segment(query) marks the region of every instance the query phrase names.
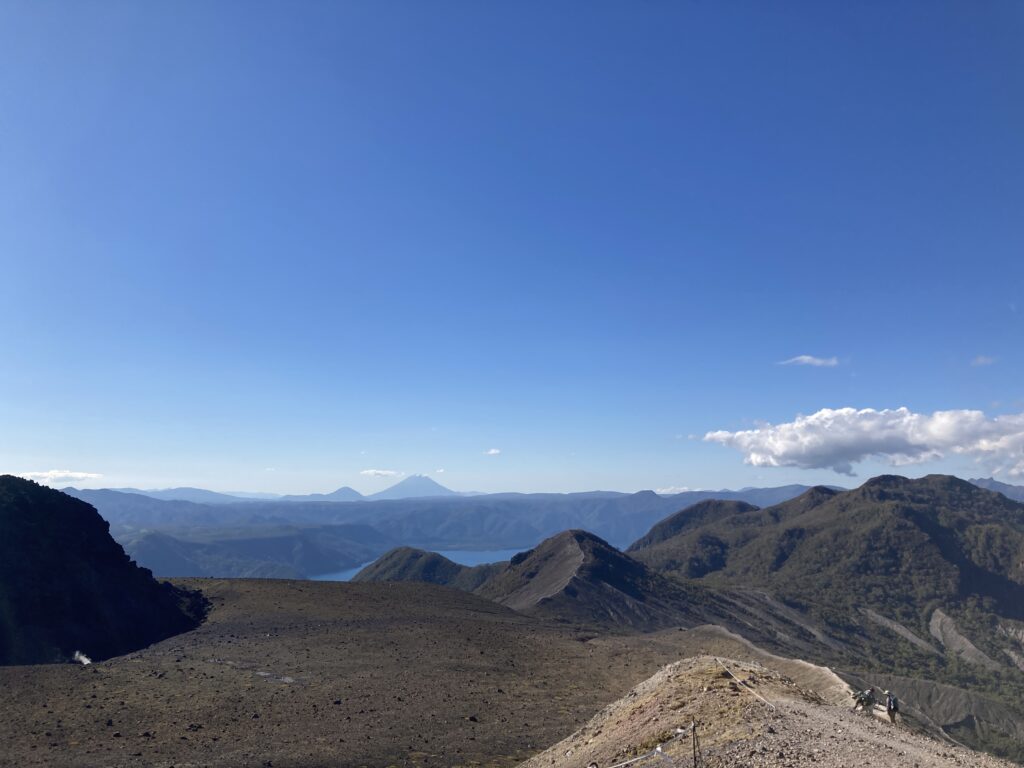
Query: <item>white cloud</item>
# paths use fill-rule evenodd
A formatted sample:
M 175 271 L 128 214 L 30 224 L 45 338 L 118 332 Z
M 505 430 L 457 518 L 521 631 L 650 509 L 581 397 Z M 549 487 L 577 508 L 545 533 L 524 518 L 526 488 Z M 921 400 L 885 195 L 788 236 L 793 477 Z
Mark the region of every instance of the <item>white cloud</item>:
M 495 456 L 501 454 L 501 450 L 497 448 L 491 448 L 484 452 L 484 455 L 489 456 Z
M 436 474 L 443 474 L 445 471 L 445 469 L 443 468 L 442 468 L 435 470 Z
M 703 440 L 722 444 L 742 451 L 745 463 L 755 466 L 793 467 L 812 469 L 830 468 L 842 474 L 853 475 L 853 464 L 875 457 L 899 465 L 939 459 L 950 454 L 971 456 L 987 464 L 993 473 L 1005 473 L 1013 477 L 1024 476 L 1024 413 L 987 418 L 983 412 L 974 410 L 937 411 L 931 414 L 915 413 L 904 407 L 895 409 L 857 409 L 849 408 L 823 409 L 808 416 L 799 416 L 791 422 L 734 432 L 722 431 L 707 432 Z
M 992 365 L 996 361 L 994 357 L 983 355 L 977 355 L 971 362 L 971 366 L 975 367 Z
M 405 473 L 392 470 L 374 469 L 365 469 L 359 473 L 364 476 L 380 478 L 383 477 L 397 477 Z
M 691 489 L 687 487 L 673 486 L 656 489 L 656 493 L 660 495 L 675 495 L 681 493 L 690 491 Z
M 53 470 L 18 473 L 18 476 L 46 484 L 74 481 L 91 480 L 100 479 L 104 475 L 97 473 L 85 472 L 66 470 L 58 470 Z
M 809 355 L 798 355 L 798 356 L 779 362 L 778 365 L 805 365 L 817 367 L 834 367 L 838 365 L 838 361 L 837 357 L 821 358 Z

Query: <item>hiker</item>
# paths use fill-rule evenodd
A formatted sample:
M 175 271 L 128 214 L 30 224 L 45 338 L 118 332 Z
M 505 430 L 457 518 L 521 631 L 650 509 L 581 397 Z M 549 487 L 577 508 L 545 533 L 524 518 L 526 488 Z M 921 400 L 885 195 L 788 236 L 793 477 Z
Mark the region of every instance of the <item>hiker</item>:
M 899 713 L 899 703 L 897 697 L 888 690 L 887 689 L 884 693 L 886 697 L 886 711 L 891 723 L 895 726 L 898 713 Z
M 874 687 L 869 687 L 868 689 L 854 694 L 855 703 L 853 708 L 855 712 L 859 707 L 866 711 L 871 711 L 875 703 L 875 691 Z

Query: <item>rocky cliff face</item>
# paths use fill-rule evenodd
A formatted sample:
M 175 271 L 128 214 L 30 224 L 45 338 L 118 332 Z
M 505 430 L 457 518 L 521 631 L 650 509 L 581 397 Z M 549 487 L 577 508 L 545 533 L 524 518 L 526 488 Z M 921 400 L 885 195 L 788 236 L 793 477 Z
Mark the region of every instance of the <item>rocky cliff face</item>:
M 200 594 L 155 581 L 150 571 L 136 566 L 107 532 L 109 527 L 92 506 L 52 489 L 10 475 L 0 476 L 0 664 L 25 664 L 67 661 L 78 651 L 97 661 L 128 652 L 197 626 L 206 605 Z

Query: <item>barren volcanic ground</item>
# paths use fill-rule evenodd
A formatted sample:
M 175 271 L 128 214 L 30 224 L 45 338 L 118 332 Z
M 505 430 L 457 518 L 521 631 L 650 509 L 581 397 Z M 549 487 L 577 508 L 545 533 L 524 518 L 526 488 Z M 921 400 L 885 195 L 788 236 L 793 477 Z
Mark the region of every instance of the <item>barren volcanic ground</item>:
M 360 584 L 298 581 L 186 579 L 177 582 L 203 591 L 213 604 L 207 621 L 199 628 L 131 654 L 89 666 L 45 665 L 0 668 L 0 764 L 15 766 L 271 766 L 512 765 L 562 739 L 608 703 L 682 655 L 671 635 L 604 637 L 524 617 L 485 599 L 452 589 L 413 583 Z

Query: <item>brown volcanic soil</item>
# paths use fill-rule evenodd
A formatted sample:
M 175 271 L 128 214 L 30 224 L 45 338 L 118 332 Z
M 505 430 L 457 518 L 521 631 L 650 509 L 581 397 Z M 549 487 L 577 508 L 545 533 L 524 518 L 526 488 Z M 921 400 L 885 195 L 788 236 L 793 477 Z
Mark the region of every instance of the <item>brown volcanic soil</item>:
M 571 733 L 603 706 L 681 655 L 671 636 L 600 636 L 522 616 L 474 595 L 447 588 L 411 583 L 360 584 L 298 581 L 186 579 L 176 583 L 202 590 L 213 606 L 203 626 L 143 650 L 91 666 L 47 665 L 0 668 L 0 766 L 268 766 L 513 765 Z

